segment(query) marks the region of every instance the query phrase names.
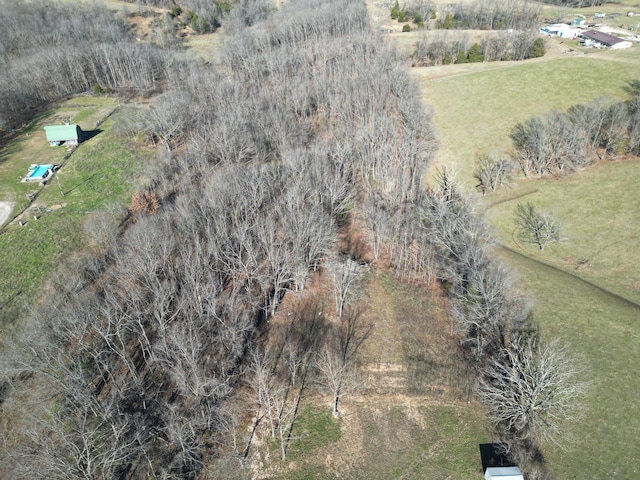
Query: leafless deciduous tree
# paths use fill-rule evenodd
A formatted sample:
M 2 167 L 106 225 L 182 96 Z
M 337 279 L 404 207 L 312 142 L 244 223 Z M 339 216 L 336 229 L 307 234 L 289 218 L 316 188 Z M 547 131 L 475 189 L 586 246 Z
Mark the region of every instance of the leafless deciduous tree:
M 370 333 L 372 326 L 366 323 L 364 315 L 359 309 L 350 308 L 339 318 L 339 324 L 329 331 L 326 341 L 317 354 L 315 364 L 320 374 L 319 382 L 332 394 L 332 412 L 335 417 L 339 417 L 339 401 L 344 395 L 356 386 L 358 359 L 357 355 L 360 347 Z
M 345 307 L 349 302 L 350 297 L 354 296 L 358 287 L 357 283 L 359 279 L 359 275 L 361 268 L 358 262 L 350 258 L 345 259 L 326 265 L 329 270 L 333 284 L 333 290 L 337 315 L 342 317 Z
M 478 188 L 482 191 L 483 195 L 489 192 L 494 192 L 498 187 L 507 183 L 513 167 L 511 162 L 508 158 L 501 156 L 483 154 L 478 157 L 476 163 L 476 167 L 473 173 L 474 177 L 478 180 Z
M 559 220 L 549 213 L 536 208 L 531 202 L 522 204 L 518 204 L 516 210 L 516 223 L 520 230 L 520 237 L 524 242 L 535 244 L 542 251 L 549 243 L 562 241 L 562 228 Z
M 488 406 L 492 420 L 506 438 L 515 441 L 550 442 L 557 445 L 561 445 L 566 422 L 573 420 L 579 412 L 586 385 L 580 378 L 581 372 L 576 361 L 569 353 L 567 348 L 556 341 L 545 343 L 535 338 L 515 338 L 484 370 L 479 389 L 480 398 Z

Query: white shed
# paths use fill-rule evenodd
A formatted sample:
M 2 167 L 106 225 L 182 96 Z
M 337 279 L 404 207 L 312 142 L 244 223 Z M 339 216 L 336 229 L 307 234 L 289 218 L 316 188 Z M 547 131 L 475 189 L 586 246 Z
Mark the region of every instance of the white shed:
M 484 478 L 487 480 L 525 480 L 521 472 L 518 467 L 512 466 L 510 467 L 490 467 L 486 469 Z

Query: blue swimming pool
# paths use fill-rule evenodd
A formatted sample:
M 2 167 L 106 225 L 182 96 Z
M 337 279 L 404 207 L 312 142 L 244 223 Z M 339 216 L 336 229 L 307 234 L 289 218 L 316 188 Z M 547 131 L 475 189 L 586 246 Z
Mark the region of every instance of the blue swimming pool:
M 49 175 L 50 171 L 53 167 L 53 165 L 37 165 L 31 170 L 27 176 L 30 179 L 36 180 L 37 179 L 45 178 Z

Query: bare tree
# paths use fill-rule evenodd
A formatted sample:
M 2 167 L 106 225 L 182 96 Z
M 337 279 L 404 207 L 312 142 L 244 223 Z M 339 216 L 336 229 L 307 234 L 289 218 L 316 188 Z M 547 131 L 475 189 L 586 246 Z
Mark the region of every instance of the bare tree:
M 580 378 L 581 372 L 576 361 L 570 354 L 567 347 L 556 341 L 545 343 L 535 338 L 521 338 L 516 338 L 482 371 L 483 375 L 479 387 L 479 394 L 482 401 L 488 406 L 492 422 L 507 439 L 514 441 L 550 442 L 557 445 L 561 445 L 564 432 L 563 428 L 567 422 L 575 419 L 580 410 L 582 396 L 587 386 Z
M 498 187 L 507 183 L 512 169 L 512 165 L 508 158 L 502 156 L 483 154 L 478 157 L 476 164 L 476 168 L 473 173 L 474 177 L 479 181 L 478 186 L 484 195 L 488 192 L 494 192 Z
M 549 243 L 562 241 L 562 228 L 560 223 L 554 216 L 547 212 L 537 209 L 533 204 L 529 203 L 523 204 L 518 204 L 516 211 L 516 223 L 520 230 L 520 237 L 523 241 L 537 245 L 540 250 L 543 250 Z
M 348 303 L 349 298 L 353 296 L 357 287 L 357 283 L 359 275 L 361 269 L 359 263 L 349 257 L 343 260 L 327 265 L 329 269 L 333 284 L 333 290 L 337 315 L 342 317 L 345 307 Z
M 349 309 L 340 319 L 340 323 L 329 332 L 326 342 L 320 351 L 315 362 L 316 367 L 320 373 L 319 382 L 332 394 L 332 412 L 335 417 L 339 416 L 339 403 L 342 396 L 356 386 L 358 359 L 357 355 L 360 347 L 369 335 L 372 327 L 364 321 L 363 312 L 357 309 Z

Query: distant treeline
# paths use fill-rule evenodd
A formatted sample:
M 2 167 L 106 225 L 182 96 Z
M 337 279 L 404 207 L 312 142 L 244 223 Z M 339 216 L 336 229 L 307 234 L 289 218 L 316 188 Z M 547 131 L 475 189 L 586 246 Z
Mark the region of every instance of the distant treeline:
M 453 3 L 441 10 L 436 26 L 441 29 L 504 30 L 508 29 L 519 30 L 528 30 L 537 27 L 541 10 L 540 6 L 527 0 L 475 0 L 470 2 Z
M 561 6 L 574 8 L 578 8 L 593 7 L 603 5 L 608 2 L 605 0 L 542 0 L 542 3 Z
M 520 122 L 510 132 L 513 148 L 512 155 L 499 156 L 483 155 L 478 159 L 474 175 L 482 192 L 494 191 L 497 187 L 506 183 L 515 172 L 528 176 L 558 175 L 567 174 L 602 159 L 626 154 L 640 156 L 640 81 L 632 81 L 627 89 L 631 96 L 630 100 L 618 102 L 602 97 L 588 104 L 579 104 L 571 106 L 566 112 L 555 111 Z
M 137 43 L 130 33 L 126 21 L 116 19 L 112 13 L 99 3 L 81 2 L 15 2 L 3 1 L 0 11 L 0 46 L 0 129 L 8 130 L 17 127 L 45 103 L 70 94 L 91 90 L 98 84 L 103 87 L 145 90 L 155 88 L 164 76 L 165 53 L 151 45 Z
M 449 64 L 513 60 L 518 61 L 543 56 L 545 52 L 544 41 L 534 31 L 527 31 L 501 32 L 484 36 L 481 42 L 471 44 L 470 37 L 466 32 L 443 30 L 425 31 L 416 44 L 416 49 L 412 56 L 413 64 L 419 66 L 445 65 Z

